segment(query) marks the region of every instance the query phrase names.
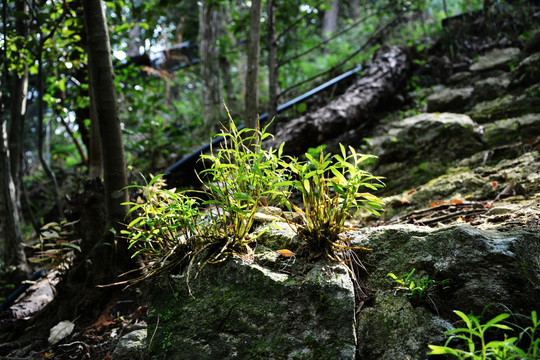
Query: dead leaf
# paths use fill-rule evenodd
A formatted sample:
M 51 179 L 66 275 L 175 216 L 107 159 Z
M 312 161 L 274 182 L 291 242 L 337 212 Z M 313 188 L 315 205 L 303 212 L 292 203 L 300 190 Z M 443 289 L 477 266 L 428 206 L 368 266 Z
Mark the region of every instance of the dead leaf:
M 71 334 L 74 328 L 75 324 L 70 321 L 62 321 L 59 323 L 50 330 L 50 335 L 48 339 L 48 342 L 52 345 L 56 344 L 56 343 L 65 338 Z
M 277 250 L 277 251 L 281 256 L 286 257 L 293 257 L 294 255 L 295 254 L 291 251 L 287 249 L 280 249 L 282 250 Z
M 443 200 L 437 200 L 439 201 L 434 201 L 429 204 L 430 207 L 435 207 L 441 205 L 448 203 L 447 202 Z
M 56 290 L 55 287 L 60 280 L 60 272 L 56 270 L 48 272 L 47 276 L 42 278 L 28 288 L 24 294 L 20 296 L 10 308 L 11 311 L 14 318 L 19 319 L 28 318 L 42 309 L 54 299 Z

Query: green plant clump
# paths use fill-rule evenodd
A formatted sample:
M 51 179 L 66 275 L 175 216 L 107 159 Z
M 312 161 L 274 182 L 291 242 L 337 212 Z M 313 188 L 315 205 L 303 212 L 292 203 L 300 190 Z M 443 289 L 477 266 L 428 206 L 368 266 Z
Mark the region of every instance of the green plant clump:
M 303 243 L 299 252 L 313 259 L 321 257 L 333 260 L 341 261 L 337 254 L 349 252 L 352 248 L 343 243 L 340 236 L 344 229 L 345 220 L 356 210 L 362 208 L 377 215 L 383 202 L 373 194 L 361 191 L 365 188 L 375 190 L 382 186 L 380 179 L 359 168 L 360 164 L 374 156 L 358 154 L 349 146 L 350 156 L 342 145 L 341 154 L 332 156 L 321 151 L 318 159 L 308 153 L 304 162 L 292 157 L 282 155 L 283 145 L 276 149 L 264 149 L 261 142 L 272 136 L 263 129 L 237 129 L 229 115 L 230 129 L 219 134 L 225 139 L 218 149 L 200 157 L 206 166 L 199 176 L 203 186 L 200 196 L 190 196 L 184 191 L 166 190 L 161 176 L 156 176 L 146 186 L 132 185 L 144 194 L 138 201 L 126 203 L 131 206 L 130 214 L 136 216 L 123 231 L 135 256 L 142 255 L 144 274 L 134 281 L 141 280 L 179 264 L 198 265 L 201 269 L 205 264 L 222 261 L 231 255 L 253 254 L 257 237 L 251 232 L 256 213 L 261 207 L 276 206 L 297 212 L 303 220 L 301 224 L 290 224 L 298 233 Z M 295 205 L 290 196 L 294 189 L 302 195 L 302 205 Z M 284 215 L 282 221 L 290 222 Z
M 540 326 L 536 311 L 532 311 L 531 316 L 532 325 L 518 331 L 507 323 L 502 323 L 511 315 L 507 313 L 503 313 L 484 323 L 481 322 L 481 317 L 474 316 L 473 314 L 466 315 L 460 311 L 454 312 L 462 319 L 466 326 L 461 328 L 453 329 L 446 332 L 447 335 L 451 335 L 444 346 L 428 345 L 432 351 L 427 355 L 451 355 L 461 359 L 485 360 L 492 359 L 500 359 L 509 360 L 514 359 L 531 360 L 540 358 L 540 339 L 537 332 Z M 487 336 L 488 331 L 493 332 L 495 330 L 504 332 L 504 339 L 488 341 Z M 450 343 L 456 339 L 461 340 L 465 345 L 464 349 L 450 346 Z M 508 337 L 507 332 L 518 335 Z
M 287 205 L 289 209 L 294 211 L 301 215 L 303 222 L 299 229 L 298 234 L 303 241 L 305 252 L 312 258 L 322 256 L 333 260 L 337 260 L 335 255 L 349 249 L 339 238 L 344 229 L 345 220 L 356 210 L 362 208 L 378 216 L 384 202 L 370 192 L 362 192 L 364 188 L 375 190 L 383 186 L 380 181 L 381 177 L 377 177 L 360 168 L 363 162 L 375 156 L 359 154 L 349 145 L 350 156 L 347 151 L 340 143 L 341 155 L 324 154 L 322 147 L 317 158 L 309 152 L 305 154 L 307 161 L 302 163 L 296 158 L 288 157 L 289 162 L 282 162 L 283 166 L 288 168 L 296 179 L 284 182 L 291 186 L 301 194 L 303 209 L 299 208 L 290 200 Z

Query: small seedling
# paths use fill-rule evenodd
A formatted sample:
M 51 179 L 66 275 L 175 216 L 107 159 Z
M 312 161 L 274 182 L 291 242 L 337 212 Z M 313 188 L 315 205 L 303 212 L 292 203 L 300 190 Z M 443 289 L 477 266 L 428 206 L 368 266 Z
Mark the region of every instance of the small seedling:
M 413 305 L 419 305 L 428 301 L 429 300 L 433 303 L 431 296 L 438 285 L 444 289 L 448 287 L 449 279 L 447 279 L 440 281 L 429 279 L 429 275 L 419 279 L 413 277 L 415 270 L 414 268 L 410 273 L 399 276 L 399 277 L 392 273 L 386 275 L 394 280 L 396 292 L 400 291 L 406 293 Z

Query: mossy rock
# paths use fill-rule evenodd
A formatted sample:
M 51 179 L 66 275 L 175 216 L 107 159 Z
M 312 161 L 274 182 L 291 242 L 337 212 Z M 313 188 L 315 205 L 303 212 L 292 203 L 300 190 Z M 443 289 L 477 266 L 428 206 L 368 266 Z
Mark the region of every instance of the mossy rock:
M 465 108 L 469 105 L 474 89 L 470 86 L 465 88 L 447 88 L 432 94 L 426 98 L 428 112 L 435 112 L 452 111 L 457 112 Z
M 478 126 L 467 115 L 447 113 L 428 113 L 405 119 L 400 122 L 393 124 L 389 131 L 381 137 L 372 139 L 373 147 L 370 151 L 375 152 L 379 157 L 371 173 L 388 178 L 384 193 L 403 191 L 413 186 L 417 186 L 445 173 L 448 168 L 456 161 L 467 157 L 483 149 L 484 145 L 481 140 Z
M 460 172 L 446 174 L 431 180 L 410 196 L 409 201 L 417 207 L 426 207 L 431 202 L 439 200 L 446 200 L 454 198 L 459 199 L 484 200 L 496 197 L 497 192 L 483 177 L 476 173 L 464 169 Z
M 540 114 L 530 114 L 520 117 L 500 120 L 485 126 L 485 131 L 483 135 L 483 139 L 490 147 L 494 147 L 503 145 L 512 144 L 518 142 L 527 142 L 540 133 Z
M 518 313 L 527 314 L 536 309 L 540 295 L 540 234 L 537 229 L 519 229 L 506 231 L 482 230 L 467 225 L 451 226 L 436 230 L 425 227 L 406 225 L 395 225 L 371 229 L 367 228 L 350 234 L 353 239 L 352 245 L 368 247 L 373 250 L 364 254 L 364 263 L 370 265 L 368 269 L 371 275 L 366 284 L 370 289 L 390 290 L 393 285 L 387 275 L 391 272 L 397 275 L 408 274 L 413 268 L 418 279 L 428 274 L 430 279 L 439 281 L 449 279 L 449 288 L 433 294 L 433 301 L 442 317 L 453 318 L 453 310 L 481 313 L 486 305 L 497 302 L 506 305 L 510 310 Z
M 473 120 L 481 124 L 509 118 L 522 116 L 527 114 L 536 113 L 540 107 L 540 84 L 536 84 L 515 95 L 509 94 L 490 101 L 486 101 L 478 103 L 467 113 Z
M 526 58 L 512 71 L 511 76 L 510 88 L 523 88 L 540 82 L 540 53 L 536 53 Z
M 346 269 L 340 265 L 321 262 L 303 266 L 310 270 L 303 274 L 293 275 L 254 264 L 248 264 L 236 259 L 229 259 L 223 263 L 207 265 L 196 277 L 190 279 L 191 296 L 186 285 L 186 274 L 159 278 L 150 291 L 151 302 L 148 333 L 153 335 L 149 348 L 152 359 L 262 359 L 354 359 L 355 350 L 354 317 L 355 306 L 353 284 Z M 281 265 L 282 271 L 288 267 L 286 261 L 300 263 L 300 259 L 286 259 Z
M 454 328 L 450 323 L 434 315 L 422 307 L 414 308 L 406 297 L 402 294 L 397 294 L 392 291 L 381 291 L 376 294 L 373 306 L 367 307 L 360 312 L 358 318 L 358 335 L 359 342 L 357 359 L 398 359 L 425 360 L 429 351 L 428 344 L 443 345 L 446 338 L 444 332 Z
M 490 51 L 484 55 L 479 58 L 469 69 L 476 72 L 491 70 L 495 69 L 508 70 L 510 69 L 510 64 L 519 57 L 520 51 L 518 48 L 511 48 L 497 49 L 497 48 Z

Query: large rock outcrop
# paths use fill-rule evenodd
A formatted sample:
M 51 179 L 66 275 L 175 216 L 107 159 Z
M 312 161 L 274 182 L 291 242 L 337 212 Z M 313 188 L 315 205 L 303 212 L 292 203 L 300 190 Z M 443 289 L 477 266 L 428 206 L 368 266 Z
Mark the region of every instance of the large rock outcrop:
M 404 358 L 425 359 L 429 344 L 443 344 L 445 337 L 444 332 L 452 327 L 451 322 L 456 320 L 451 310 L 481 313 L 487 304 L 498 303 L 517 313 L 527 314 L 536 307 L 540 292 L 540 235 L 537 231 L 524 229 L 508 231 L 480 230 L 470 226 L 456 226 L 439 229 L 408 225 L 396 225 L 348 232 L 352 245 L 372 248 L 359 254 L 367 269 L 361 281 L 366 293 L 358 294 L 362 303 L 355 303 L 355 291 L 349 273 L 340 265 L 321 262 L 307 263 L 302 259 L 279 259 L 274 252 L 263 247 L 255 257 L 261 264 L 249 264 L 239 259 L 205 267 L 190 284 L 193 297 L 188 292 L 185 274 L 161 278 L 151 289 L 152 306 L 148 334 L 153 334 L 149 342 L 151 357 L 157 359 L 234 359 L 355 359 L 355 353 L 365 360 Z M 430 294 L 429 300 L 421 306 L 412 303 L 402 294 L 395 292 L 387 273 L 405 274 L 414 269 L 418 277 L 427 275 L 438 281 L 449 279 L 449 287 Z M 493 307 L 492 311 L 501 311 L 502 307 Z
M 320 262 L 309 264 L 291 259 L 275 262 L 272 267 L 246 263 L 238 259 L 232 259 L 221 264 L 208 265 L 190 282 L 191 296 L 186 285 L 186 274 L 162 278 L 152 287 L 148 334 L 153 334 L 149 341 L 150 355 L 156 359 L 299 359 L 355 359 L 356 346 L 355 323 L 355 297 L 353 285 L 344 266 Z
M 381 131 L 382 135 L 371 138 L 369 151 L 379 157 L 372 172 L 388 178 L 386 192 L 408 189 L 416 184 L 421 184 L 439 175 L 443 174 L 452 162 L 474 154 L 483 149 L 484 145 L 481 139 L 480 127 L 466 115 L 449 113 L 424 113 L 392 124 Z
M 397 274 L 407 274 L 414 268 L 418 277 L 427 275 L 436 280 L 450 279 L 450 287 L 433 299 L 435 306 L 432 310 L 449 317 L 452 310 L 480 313 L 487 304 L 494 303 L 504 304 L 514 311 L 526 314 L 537 307 L 540 296 L 540 274 L 539 270 L 540 242 L 540 233 L 534 229 L 520 229 L 508 231 L 482 230 L 466 225 L 453 226 L 434 230 L 427 227 L 399 225 L 395 226 L 375 228 L 367 228 L 351 234 L 354 238 L 353 244 L 369 247 L 374 250 L 366 254 L 365 262 L 372 267 L 366 285 L 371 288 L 383 288 L 388 281 L 385 277 L 390 272 Z

